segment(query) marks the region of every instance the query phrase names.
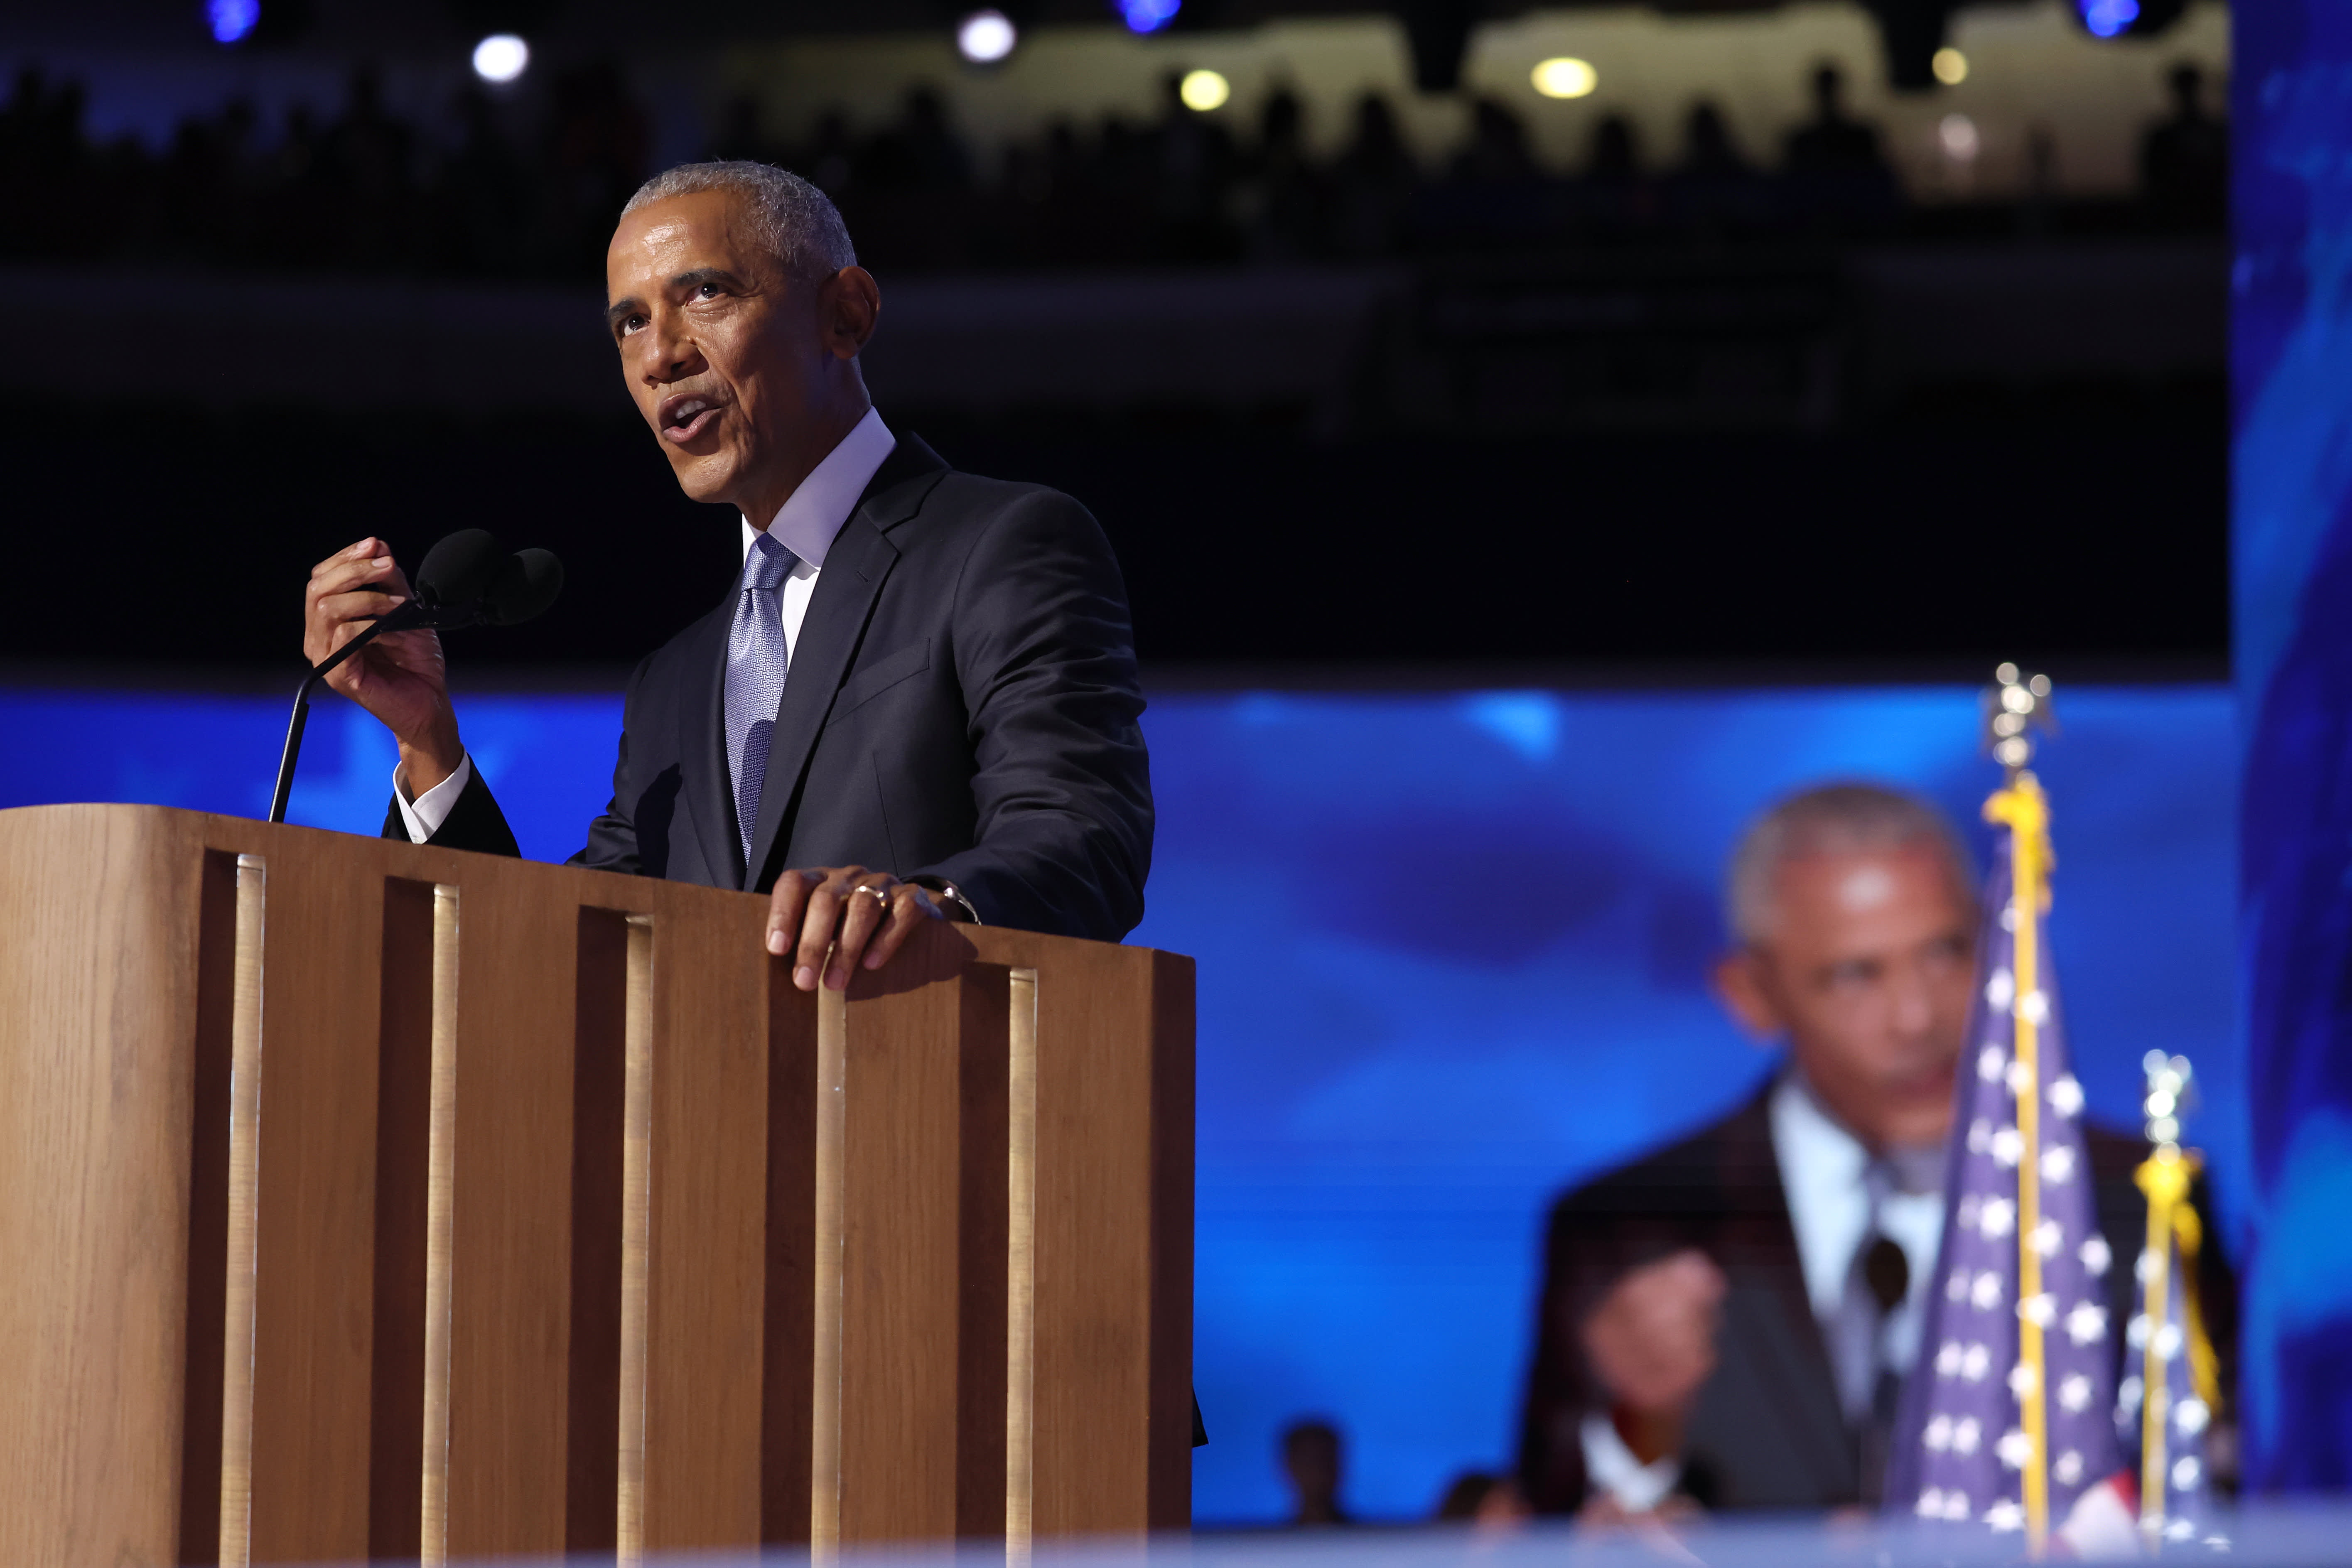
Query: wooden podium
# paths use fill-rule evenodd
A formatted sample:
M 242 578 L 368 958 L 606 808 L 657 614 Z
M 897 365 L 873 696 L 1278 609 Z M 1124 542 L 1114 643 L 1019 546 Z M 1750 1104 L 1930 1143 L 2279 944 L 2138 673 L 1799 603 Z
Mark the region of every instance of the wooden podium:
M 982 1537 L 1022 1553 L 1032 1536 L 1182 1527 L 1189 1520 L 1193 1061 L 1190 959 L 998 929 L 934 926 L 842 995 L 800 994 L 761 947 L 764 898 L 163 808 L 80 805 L 0 811 L 0 1562 L 79 1565 L 604 1552 L 778 1544 Z

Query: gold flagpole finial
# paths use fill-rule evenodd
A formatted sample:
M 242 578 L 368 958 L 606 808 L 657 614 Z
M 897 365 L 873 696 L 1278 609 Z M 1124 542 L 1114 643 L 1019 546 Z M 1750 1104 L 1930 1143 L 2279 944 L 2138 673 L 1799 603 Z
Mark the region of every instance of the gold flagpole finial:
M 1995 685 L 1985 691 L 1987 749 L 2004 768 L 2012 781 L 2031 763 L 2033 752 L 2032 728 L 2054 734 L 2056 727 L 2052 707 L 2053 684 L 2046 674 L 2026 674 L 2015 663 L 2004 662 L 1995 670 Z

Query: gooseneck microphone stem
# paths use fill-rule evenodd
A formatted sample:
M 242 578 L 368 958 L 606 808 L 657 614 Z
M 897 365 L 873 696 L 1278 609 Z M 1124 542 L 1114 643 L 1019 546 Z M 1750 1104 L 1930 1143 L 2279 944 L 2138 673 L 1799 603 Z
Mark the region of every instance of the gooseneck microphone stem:
M 298 690 L 281 756 L 268 821 L 283 823 L 311 699 L 326 676 L 382 635 L 425 627 L 443 631 L 478 624 L 516 625 L 541 614 L 560 594 L 564 575 L 559 560 L 546 550 L 531 549 L 508 555 L 488 531 L 471 528 L 446 536 L 428 552 L 416 574 L 414 595 L 372 624 L 308 672 Z
M 311 699 L 326 676 L 379 636 L 425 620 L 422 614 L 412 615 L 404 622 L 402 613 L 415 608 L 413 602 L 379 619 L 309 671 L 297 692 L 283 750 L 268 822 L 283 823 Z

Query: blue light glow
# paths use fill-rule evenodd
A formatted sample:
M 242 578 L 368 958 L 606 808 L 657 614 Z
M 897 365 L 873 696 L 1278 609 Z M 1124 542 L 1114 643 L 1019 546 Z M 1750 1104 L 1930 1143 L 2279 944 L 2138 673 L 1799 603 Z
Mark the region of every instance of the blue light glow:
M 1144 717 L 1158 820 L 1142 942 L 1198 957 L 1195 1374 L 1212 1443 L 1192 1460 L 1197 1517 L 1224 1523 L 1275 1521 L 1286 1506 L 1274 1445 L 1285 1422 L 1322 1412 L 1347 1431 L 1349 1507 L 1372 1520 L 1421 1518 L 1459 1469 L 1507 1466 L 1523 1389 L 1546 1203 L 1565 1186 L 1730 1108 L 1772 1067 L 1708 994 L 1720 867 L 1746 821 L 1783 790 L 1830 777 L 1888 778 L 1923 790 L 1986 847 L 1978 807 L 1997 773 L 1979 753 L 1978 693 L 1961 687 L 1773 690 L 1159 693 Z M 2065 688 L 2065 730 L 2036 766 L 2056 805 L 2062 879 L 2051 927 L 2080 1077 L 2095 1114 L 2134 1125 L 2145 1051 L 2189 1054 L 2207 1100 L 2192 1125 L 2228 1222 L 2254 1194 L 2233 999 L 2235 707 L 2226 688 Z M 0 807 L 58 800 L 142 801 L 258 817 L 267 810 L 286 716 L 284 697 L 0 689 Z M 457 699 L 465 738 L 527 855 L 568 856 L 608 796 L 620 697 L 467 692 Z M 2299 1197 L 2278 1212 L 2296 1271 L 2266 1300 L 2285 1333 L 2352 1299 L 2352 1274 L 2321 1236 L 2348 1183 L 2352 1117 L 2335 1102 L 2279 1158 Z M 373 835 L 383 821 L 397 751 L 384 728 L 339 697 L 314 708 L 289 817 L 306 826 Z
M 2141 9 L 2138 0 L 2082 0 L 2082 13 L 2085 26 L 2092 34 L 2104 38 L 2116 37 L 2132 26 L 2139 17 Z
M 1115 7 L 1130 31 L 1139 34 L 1154 33 L 1167 26 L 1180 11 L 1181 0 L 1114 0 Z
M 224 45 L 236 43 L 252 31 L 258 22 L 260 12 L 259 0 L 206 0 L 205 11 L 212 36 Z

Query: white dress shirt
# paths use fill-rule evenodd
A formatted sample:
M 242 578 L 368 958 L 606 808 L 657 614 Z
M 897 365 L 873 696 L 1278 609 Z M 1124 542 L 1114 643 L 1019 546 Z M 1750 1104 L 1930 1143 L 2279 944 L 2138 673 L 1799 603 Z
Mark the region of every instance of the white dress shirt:
M 797 558 L 779 596 L 787 652 L 787 668 L 826 555 L 868 484 L 897 445 L 896 437 L 871 406 L 860 421 L 803 479 L 768 524 L 765 530 Z M 412 801 L 399 765 L 394 771 L 394 798 L 412 842 L 425 844 L 438 830 L 474 772 L 469 752 L 447 778 Z M 757 532 L 747 516 L 742 521 L 742 552 L 747 558 Z
M 1790 1215 L 1809 1303 L 1825 1330 L 1839 1310 L 1854 1257 L 1868 1235 L 1871 1202 L 1863 1178 L 1871 1156 L 1864 1144 L 1829 1114 L 1792 1067 L 1773 1088 L 1768 1107 L 1771 1138 Z M 1907 1369 L 1916 1358 L 1924 1324 L 1926 1293 L 1940 1244 L 1946 1205 L 1941 1192 L 1894 1193 L 1883 1200 L 1879 1219 L 1883 1233 L 1901 1246 L 1909 1267 L 1908 1291 L 1885 1325 L 1886 1352 L 1893 1365 Z M 1670 1455 L 1644 1467 L 1624 1444 L 1607 1415 L 1594 1412 L 1584 1419 L 1579 1432 L 1591 1484 L 1609 1492 L 1629 1511 L 1645 1511 L 1663 1500 L 1680 1479 L 1680 1460 Z

